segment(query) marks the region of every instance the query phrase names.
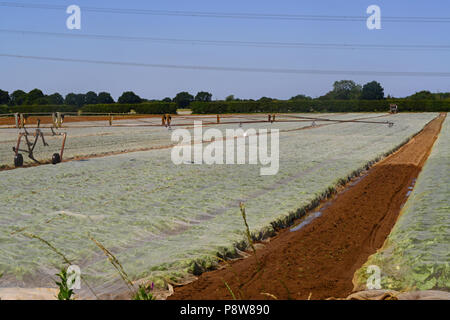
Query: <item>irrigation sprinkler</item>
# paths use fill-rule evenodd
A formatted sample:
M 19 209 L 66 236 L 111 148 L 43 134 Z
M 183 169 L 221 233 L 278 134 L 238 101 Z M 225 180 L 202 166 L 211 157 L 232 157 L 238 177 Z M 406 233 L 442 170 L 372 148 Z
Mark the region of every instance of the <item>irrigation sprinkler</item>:
M 398 113 L 398 106 L 395 104 L 390 104 L 390 112 L 391 114 L 395 114 Z
M 40 165 L 40 162 L 35 158 L 33 153 L 39 139 L 41 137 L 44 147 L 49 146 L 45 140 L 45 136 L 61 136 L 63 139 L 61 148 L 59 153 L 54 153 L 52 157 L 52 164 L 56 164 L 62 161 L 65 144 L 67 133 L 65 132 L 55 132 L 51 126 L 51 133 L 45 133 L 39 128 L 35 129 L 35 133 L 29 133 L 24 126 L 18 134 L 16 146 L 12 148 L 15 154 L 14 159 L 14 163 L 15 167 L 23 167 L 23 156 L 20 152 L 28 153 L 28 157 Z M 27 149 L 20 149 L 21 139 L 24 138 Z
M 52 113 L 52 123 L 55 128 L 57 127 L 57 118 L 55 113 Z
M 57 123 L 57 127 L 60 128 L 61 128 L 62 124 L 62 117 L 60 112 L 58 112 L 56 113 Z

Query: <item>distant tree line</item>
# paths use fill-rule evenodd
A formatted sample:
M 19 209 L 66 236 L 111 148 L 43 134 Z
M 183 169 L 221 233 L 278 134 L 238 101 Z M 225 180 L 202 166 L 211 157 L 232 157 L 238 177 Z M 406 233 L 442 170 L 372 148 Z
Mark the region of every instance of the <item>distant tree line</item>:
M 4 104 L 9 106 L 36 105 L 67 105 L 81 107 L 87 104 L 110 104 L 115 102 L 109 93 L 105 92 L 101 92 L 98 94 L 92 91 L 82 94 L 69 93 L 64 97 L 58 93 L 54 93 L 46 96 L 40 89 L 34 89 L 27 93 L 22 90 L 16 90 L 10 94 L 6 91 L 0 90 L 0 105 Z
M 50 105 L 65 105 L 76 106 L 80 108 L 85 105 L 104 104 L 114 104 L 115 102 L 110 93 L 104 92 L 97 93 L 90 91 L 85 94 L 68 93 L 65 97 L 58 93 L 54 93 L 46 96 L 40 89 L 34 89 L 29 92 L 28 93 L 22 90 L 17 90 L 9 94 L 9 92 L 0 89 L 0 105 L 15 106 Z M 212 100 L 212 93 L 202 91 L 197 93 L 195 97 L 187 92 L 180 92 L 173 98 L 167 97 L 161 100 L 148 100 L 140 97 L 132 91 L 126 91 L 118 98 L 117 103 L 122 104 L 137 104 L 151 101 L 174 102 L 181 108 L 187 108 L 191 102 L 195 101 L 208 102 Z
M 73 106 L 80 108 L 86 105 L 94 105 L 98 104 L 105 105 L 116 103 L 109 92 L 104 92 L 96 93 L 92 91 L 85 93 L 69 93 L 64 97 L 57 92 L 52 94 L 46 95 L 39 89 L 33 89 L 27 93 L 22 90 L 17 90 L 11 93 L 6 91 L 0 90 L 0 105 L 9 106 L 56 106 L 60 105 Z M 324 95 L 314 99 L 303 94 L 295 95 L 286 101 L 304 101 L 357 100 L 378 100 L 391 99 L 394 97 L 389 96 L 385 97 L 384 89 L 378 81 L 372 81 L 362 85 L 358 84 L 351 80 L 342 80 L 334 82 L 332 90 Z M 150 100 L 144 99 L 131 91 L 125 91 L 117 100 L 117 104 L 137 104 L 158 101 L 168 103 L 176 103 L 178 108 L 189 108 L 192 102 L 211 102 L 213 94 L 203 91 L 198 92 L 195 96 L 186 91 L 180 92 L 173 98 L 167 97 L 161 100 Z M 450 100 L 450 92 L 446 93 L 432 93 L 429 91 L 420 91 L 403 99 L 420 100 Z M 264 96 L 257 100 L 249 99 L 237 99 L 234 95 L 230 95 L 225 98 L 225 102 L 250 101 L 256 101 L 264 103 L 287 100 L 280 100 Z
M 196 102 L 192 103 L 190 107 L 194 113 L 203 114 L 273 112 L 365 112 L 384 111 L 389 110 L 389 104 L 399 104 L 400 111 L 419 112 L 437 112 L 441 111 L 446 112 L 450 111 L 450 93 L 432 93 L 428 91 L 420 91 L 410 96 L 403 98 L 396 98 L 389 96 L 385 97 L 384 89 L 378 81 L 372 81 L 362 85 L 358 84 L 351 80 L 341 80 L 334 82 L 332 90 L 324 95 L 314 99 L 303 94 L 299 94 L 290 98 L 289 100 L 281 100 L 268 97 L 262 97 L 257 100 L 249 99 L 245 100 L 236 98 L 232 95 L 227 96 L 224 101 L 215 101 L 210 103 Z

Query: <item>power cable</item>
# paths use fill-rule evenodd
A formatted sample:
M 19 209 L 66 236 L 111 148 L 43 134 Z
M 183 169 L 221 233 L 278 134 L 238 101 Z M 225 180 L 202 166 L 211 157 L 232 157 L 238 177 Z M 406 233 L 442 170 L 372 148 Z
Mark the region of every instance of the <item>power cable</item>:
M 281 14 L 249 13 L 212 12 L 190 11 L 157 10 L 141 9 L 119 8 L 107 8 L 82 6 L 82 10 L 88 12 L 120 14 L 150 15 L 169 16 L 199 17 L 206 18 L 248 19 L 277 20 L 320 21 L 344 21 L 367 21 L 367 16 L 309 15 Z M 382 22 L 419 23 L 450 23 L 450 17 L 394 17 L 384 16 Z M 65 10 L 67 6 L 59 5 L 25 3 L 7 2 L 1 1 L 0 6 L 7 7 L 35 9 L 58 10 Z
M 224 40 L 212 40 L 190 39 L 168 38 L 153 37 L 109 35 L 93 34 L 63 33 L 7 29 L 0 29 L 0 33 L 17 34 L 21 35 L 42 36 L 82 39 L 103 40 L 131 41 L 144 42 L 150 42 L 189 45 L 202 45 L 225 46 L 267 47 L 274 48 L 300 48 L 323 49 L 371 49 L 404 50 L 450 50 L 450 45 L 402 44 L 350 44 L 328 43 L 313 43 L 291 42 L 248 41 Z
M 154 68 L 179 69 L 191 70 L 214 71 L 254 72 L 259 73 L 271 73 L 294 74 L 334 75 L 347 75 L 360 76 L 364 75 L 379 76 L 396 76 L 419 77 L 450 77 L 450 72 L 425 72 L 403 71 L 379 71 L 357 70 L 326 70 L 304 69 L 278 68 L 259 68 L 237 67 L 208 66 L 194 65 L 159 64 L 145 63 L 128 62 L 82 59 L 36 56 L 0 53 L 0 56 L 4 57 L 37 60 L 43 61 L 66 62 L 87 63 L 96 64 L 126 66 Z

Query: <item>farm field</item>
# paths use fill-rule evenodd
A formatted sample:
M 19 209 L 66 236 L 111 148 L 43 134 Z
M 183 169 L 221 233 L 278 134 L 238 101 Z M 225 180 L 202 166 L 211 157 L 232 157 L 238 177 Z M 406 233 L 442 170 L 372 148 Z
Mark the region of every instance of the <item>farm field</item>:
M 60 132 L 67 132 L 68 136 L 63 157 L 68 159 L 122 152 L 158 148 L 167 148 L 175 144 L 171 140 L 171 131 L 161 125 L 161 117 L 150 117 L 152 118 L 128 119 L 114 121 L 115 126 L 110 127 L 108 121 L 66 122 Z M 14 154 L 11 147 L 16 145 L 18 129 L 0 127 L 0 167 L 12 167 Z M 221 118 L 222 124 L 216 125 L 216 116 L 195 116 L 196 121 L 202 121 L 205 126 L 210 122 L 217 128 L 223 131 L 228 128 L 236 128 L 240 122 L 251 121 L 267 121 L 267 115 L 226 115 Z M 256 129 L 269 128 L 278 128 L 282 130 L 293 130 L 312 125 L 312 121 L 299 121 L 298 116 L 312 116 L 304 114 L 292 114 L 283 117 L 281 114 L 278 120 L 286 120 L 291 122 L 275 123 L 271 124 L 262 122 L 241 124 L 243 129 L 251 127 Z M 54 152 L 59 152 L 63 140 L 59 137 L 45 137 L 49 147 L 43 148 L 40 140 L 35 152 L 36 159 L 40 161 L 48 161 Z M 383 114 L 371 114 L 321 114 L 316 117 L 339 119 L 377 118 Z M 172 125 L 176 128 L 183 128 L 188 129 L 192 132 L 194 118 L 190 116 L 181 116 L 173 118 Z M 31 164 L 34 162 L 24 155 L 24 164 Z M 44 132 L 50 132 L 48 125 L 43 127 Z M 329 123 L 316 121 L 317 125 Z M 32 133 L 35 129 L 29 127 L 28 131 Z
M 374 114 L 328 115 L 337 119 L 346 119 L 379 116 L 378 121 L 393 121 L 395 126 L 361 123 L 337 123 L 305 130 L 294 130 L 311 125 L 311 121 L 302 123 L 251 124 L 253 128 L 276 127 L 280 129 L 280 171 L 275 176 L 259 176 L 259 165 L 174 165 L 170 160 L 170 148 L 165 148 L 62 163 L 56 166 L 47 165 L 0 172 L 0 188 L 7 191 L 0 194 L 0 269 L 4 274 L 0 281 L 0 287 L 46 287 L 53 283 L 53 276 L 61 266 L 61 258 L 40 241 L 27 237 L 24 233 L 37 235 L 48 241 L 82 269 L 83 274 L 98 295 L 127 290 L 103 254 L 88 237 L 93 236 L 116 256 L 132 279 L 151 278 L 161 285 L 166 278 L 179 279 L 198 269 L 209 268 L 217 262 L 215 255 L 233 253 L 233 245 L 242 242 L 244 238 L 242 219 L 239 212 L 239 201 L 246 202 L 248 223 L 254 232 L 269 235 L 272 221 L 282 223 L 287 217 L 320 197 L 336 184 L 397 147 L 420 130 L 438 114 L 431 113 L 390 115 Z M 67 157 L 88 156 L 99 153 L 171 145 L 170 134 L 166 128 L 157 127 L 133 128 L 75 128 L 71 128 L 66 153 Z M 18 133 L 6 131 L 1 139 L 0 164 L 11 162 L 10 143 Z M 92 298 L 92 293 L 85 288 L 80 293 L 81 297 Z M 236 124 L 222 124 L 216 128 L 235 127 L 241 121 L 236 118 Z
M 175 288 L 175 292 L 168 299 L 181 300 L 233 299 L 233 294 L 240 299 L 280 299 L 346 299 L 355 290 L 352 282 L 355 274 L 373 253 L 380 249 L 394 226 L 413 182 L 418 176 L 439 134 L 446 115 L 442 115 L 432 121 L 421 131 L 395 152 L 380 161 L 338 191 L 332 198 L 322 202 L 319 206 L 309 211 L 305 217 L 296 220 L 293 227 L 280 230 L 269 242 L 260 242 L 256 251 L 257 258 L 251 257 L 230 262 L 217 270 L 204 273 L 194 282 Z M 389 298 L 398 299 L 409 294 L 409 299 L 417 299 L 416 293 L 394 294 L 370 290 L 352 295 L 355 299 L 380 299 L 383 293 Z M 439 291 L 432 294 L 439 294 L 441 299 L 448 299 L 448 293 Z M 429 296 L 432 292 L 421 293 Z
M 370 257 L 366 264 L 357 272 L 355 281 L 358 288 L 365 284 L 367 266 L 376 265 L 380 267 L 382 274 L 381 287 L 401 291 L 414 289 L 423 290 L 447 290 L 450 286 L 449 246 L 450 238 L 450 223 L 448 198 L 450 198 L 450 179 L 448 175 L 450 171 L 450 123 L 448 117 L 443 126 L 439 137 L 423 169 L 418 178 L 408 191 L 409 197 L 394 228 L 380 251 Z

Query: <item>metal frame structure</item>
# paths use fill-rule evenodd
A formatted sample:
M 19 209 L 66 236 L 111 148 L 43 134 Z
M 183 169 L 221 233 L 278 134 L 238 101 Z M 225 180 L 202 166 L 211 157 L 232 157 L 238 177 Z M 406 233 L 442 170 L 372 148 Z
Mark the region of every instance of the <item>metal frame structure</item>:
M 392 114 L 396 114 L 398 111 L 398 106 L 395 104 L 390 104 L 390 113 Z
M 67 133 L 65 132 L 55 132 L 53 128 L 50 128 L 52 132 L 45 134 L 41 129 L 37 128 L 34 133 L 30 134 L 24 127 L 23 131 L 19 132 L 17 142 L 15 147 L 12 148 L 15 154 L 14 161 L 15 166 L 19 167 L 23 166 L 23 156 L 18 152 L 23 152 L 28 154 L 28 157 L 40 165 L 40 162 L 34 157 L 33 153 L 39 139 L 41 138 L 44 146 L 48 146 L 45 140 L 45 136 L 62 136 L 63 139 L 61 148 L 59 153 L 54 153 L 52 157 L 52 163 L 56 164 L 62 161 L 65 144 Z M 24 136 L 27 149 L 20 149 L 21 140 Z M 34 141 L 28 137 L 34 138 Z
M 34 156 L 34 151 L 40 138 L 44 146 L 48 146 L 45 137 L 50 136 L 61 136 L 63 139 L 60 152 L 53 154 L 51 161 L 54 165 L 62 161 L 67 136 L 67 132 L 54 132 L 61 128 L 64 120 L 64 114 L 60 112 L 55 113 L 48 113 L 52 118 L 51 127 L 40 127 L 41 120 L 37 118 L 37 127 L 34 127 L 35 132 L 29 133 L 25 127 L 26 124 L 24 114 L 8 114 L 8 116 L 14 115 L 16 127 L 19 131 L 16 146 L 12 148 L 15 154 L 14 161 L 15 167 L 23 167 L 23 156 L 20 152 L 26 153 L 28 157 L 38 164 L 42 164 Z M 333 119 L 320 117 L 302 116 L 286 113 L 272 114 L 267 114 L 267 118 L 256 119 L 240 115 L 222 115 L 216 114 L 199 118 L 206 120 L 204 125 L 231 124 L 237 124 L 241 127 L 245 124 L 270 122 L 268 123 L 297 122 L 307 122 L 311 121 L 311 127 L 318 127 L 317 122 L 344 123 L 359 123 L 389 125 L 388 127 L 394 126 L 394 122 L 389 121 L 374 121 L 373 118 L 384 117 L 390 114 L 385 114 L 380 116 L 352 119 Z M 172 115 L 163 114 L 161 124 L 154 123 L 134 124 L 118 124 L 114 125 L 118 127 L 149 127 L 166 126 L 170 131 L 172 126 L 189 126 L 193 123 L 176 123 L 172 124 Z M 71 125 L 70 128 L 86 128 L 105 127 L 104 125 Z M 181 115 L 173 118 L 188 120 L 197 118 L 195 116 L 189 116 Z M 108 116 L 109 127 L 113 125 L 113 113 L 103 114 Z M 228 117 L 238 118 L 242 118 L 240 122 L 234 121 L 227 121 Z M 22 138 L 25 139 L 26 148 L 20 149 Z M 44 133 L 42 129 L 50 129 L 52 133 Z M 44 115 L 41 113 L 35 113 L 34 115 Z M 72 115 L 75 113 L 66 113 L 66 115 Z M 217 117 L 214 120 L 205 118 L 212 118 Z M 93 113 L 87 115 L 95 115 Z

